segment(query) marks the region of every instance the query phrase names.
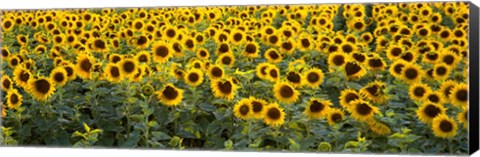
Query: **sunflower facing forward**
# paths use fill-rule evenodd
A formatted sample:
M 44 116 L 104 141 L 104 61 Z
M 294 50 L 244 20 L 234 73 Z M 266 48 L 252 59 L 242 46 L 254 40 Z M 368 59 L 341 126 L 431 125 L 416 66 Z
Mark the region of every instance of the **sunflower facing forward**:
M 252 117 L 258 119 L 263 119 L 264 117 L 263 111 L 264 111 L 268 104 L 267 101 L 266 101 L 262 99 L 251 96 L 249 99 L 252 106 Z
M 273 127 L 281 125 L 284 123 L 285 115 L 285 114 L 282 108 L 281 109 L 277 103 L 273 103 L 273 104 L 268 105 L 264 111 L 264 119 L 263 119 L 266 124 Z
M 89 55 L 85 54 L 81 54 L 77 56 L 77 59 L 76 70 L 75 70 L 80 78 L 85 79 L 92 79 L 93 75 L 92 77 L 93 66 L 95 63 L 95 58 Z
M 445 138 L 454 138 L 457 133 L 457 131 L 458 127 L 456 122 L 451 118 L 444 114 L 442 115 L 440 115 L 434 118 L 432 124 L 432 128 L 433 132 L 436 137 Z
M 330 108 L 330 110 L 328 112 L 326 116 L 327 116 L 327 121 L 329 125 L 334 125 L 339 123 L 345 119 L 344 111 L 340 109 L 336 108 Z
M 302 81 L 305 85 L 315 89 L 317 88 L 323 83 L 324 79 L 324 74 L 321 69 L 316 68 L 312 68 L 306 71 L 305 71 L 303 75 L 304 81 Z
M 203 82 L 204 78 L 204 75 L 202 71 L 198 69 L 191 69 L 184 75 L 184 79 L 188 85 L 195 87 L 199 85 Z
M 12 88 L 13 84 L 13 83 L 10 77 L 9 76 L 4 74 L 1 79 L 1 89 L 5 92 Z
M 348 108 L 347 109 L 351 114 L 352 118 L 356 119 L 355 120 L 367 122 L 373 120 L 374 113 L 375 114 L 380 112 L 379 111 L 377 107 L 373 106 L 367 101 L 362 100 L 360 99 L 361 100 L 356 100 L 352 102 L 351 106 Z
M 23 99 L 22 95 L 19 93 L 17 89 L 13 89 L 13 88 L 9 90 L 8 90 L 6 95 L 7 103 L 8 108 L 13 109 L 17 109 L 22 105 Z
M 331 101 L 329 100 L 322 100 L 318 98 L 311 98 L 307 107 L 305 108 L 304 113 L 305 114 L 311 119 L 317 119 L 325 117 L 329 111 L 331 106 L 333 105 Z
M 464 83 L 459 83 L 461 84 L 458 84 L 451 89 L 450 99 L 453 104 L 457 107 L 461 107 L 460 108 L 468 106 L 468 85 Z
M 105 74 L 108 81 L 113 83 L 117 83 L 123 80 L 123 76 L 121 72 L 120 67 L 119 68 L 118 64 L 113 63 L 109 63 L 108 65 L 107 63 L 106 69 L 103 71 L 107 74 Z
M 242 99 L 234 106 L 233 111 L 234 115 L 238 118 L 243 120 L 247 120 L 247 119 L 251 118 L 252 114 L 252 107 L 251 100 L 246 98 Z
M 340 105 L 345 109 L 349 108 L 351 106 L 351 102 L 352 102 L 356 100 L 362 99 L 362 97 L 356 90 L 350 89 L 345 89 L 341 91 L 339 99 L 340 99 Z
M 286 82 L 277 82 L 274 86 L 273 90 L 274 96 L 275 98 L 281 102 L 291 104 L 291 103 L 295 103 L 298 99 L 299 97 L 299 93 L 293 86 Z
M 62 67 L 58 67 L 53 70 L 52 71 L 50 74 L 50 79 L 56 84 L 60 86 L 64 86 L 67 82 L 68 80 L 67 71 Z
M 36 99 L 41 101 L 45 101 L 46 100 L 54 93 L 55 89 L 54 83 L 53 82 L 50 78 L 40 77 L 36 79 L 30 79 L 28 83 L 28 90 L 31 95 Z
M 433 119 L 439 115 L 441 115 L 445 114 L 446 110 L 443 106 L 436 104 L 430 103 L 426 103 L 421 106 L 420 106 L 416 112 L 416 114 L 419 120 L 424 123 L 429 124 L 431 123 Z
M 157 96 L 161 103 L 167 106 L 176 106 L 180 104 L 183 98 L 183 90 L 178 88 L 171 83 L 167 83 L 160 91 L 155 92 Z
M 216 80 L 212 80 L 211 85 L 211 89 L 212 89 L 215 96 L 215 97 L 222 98 L 229 100 L 231 100 L 234 98 L 237 87 L 232 81 L 231 79 L 220 79 Z

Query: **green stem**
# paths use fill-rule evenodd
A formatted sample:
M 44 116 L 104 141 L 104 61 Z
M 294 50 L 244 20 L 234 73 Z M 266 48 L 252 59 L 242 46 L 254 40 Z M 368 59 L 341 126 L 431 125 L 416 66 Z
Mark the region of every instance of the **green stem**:
M 311 121 L 309 118 L 306 123 L 306 125 L 307 137 L 306 135 L 307 138 L 310 137 L 311 127 Z
M 176 111 L 176 106 L 173 106 L 174 121 L 174 123 L 173 132 L 175 136 L 177 135 L 176 132 L 177 128 L 176 130 L 177 126 L 177 122 Z
M 127 115 L 125 115 L 127 119 L 127 139 L 129 139 L 130 133 L 130 121 L 129 112 L 130 104 L 129 100 L 130 96 L 130 92 L 128 92 L 130 88 L 130 82 L 129 80 L 126 87 L 127 89 L 126 88 L 127 96 L 127 104 L 125 106 L 126 109 L 125 114 Z

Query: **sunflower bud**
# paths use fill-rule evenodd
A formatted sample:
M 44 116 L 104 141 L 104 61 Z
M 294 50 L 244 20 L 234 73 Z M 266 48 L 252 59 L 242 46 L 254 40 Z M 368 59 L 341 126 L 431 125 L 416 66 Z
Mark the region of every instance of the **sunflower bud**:
M 330 152 L 332 149 L 331 145 L 327 142 L 321 142 L 318 146 L 318 150 L 322 152 Z
M 148 84 L 142 87 L 142 93 L 147 96 L 150 96 L 152 93 L 153 95 L 154 89 L 151 85 Z
M 175 147 L 179 146 L 182 142 L 182 139 L 180 137 L 176 136 L 174 136 L 169 143 L 171 145 L 169 146 Z

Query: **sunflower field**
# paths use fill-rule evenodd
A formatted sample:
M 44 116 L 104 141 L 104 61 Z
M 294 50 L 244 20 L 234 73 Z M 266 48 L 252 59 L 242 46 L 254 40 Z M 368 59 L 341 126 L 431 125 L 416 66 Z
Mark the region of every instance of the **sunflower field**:
M 463 154 L 468 153 L 468 27 L 469 7 L 467 2 L 429 2 L 425 3 L 401 3 L 297 5 L 225 6 L 206 6 L 184 7 L 20 10 L 3 10 L 1 16 L 1 132 L 0 140 L 2 145 L 17 146 L 89 147 L 264 151 L 320 152 Z

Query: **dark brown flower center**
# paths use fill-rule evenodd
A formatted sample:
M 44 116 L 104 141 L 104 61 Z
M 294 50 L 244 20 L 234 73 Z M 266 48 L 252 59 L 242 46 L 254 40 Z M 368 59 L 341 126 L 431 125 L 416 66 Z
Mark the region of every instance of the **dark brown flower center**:
M 112 77 L 116 78 L 120 76 L 120 69 L 118 67 L 114 66 L 110 69 L 110 73 Z
M 270 76 L 273 78 L 277 78 L 278 76 L 278 71 L 274 69 L 273 69 L 269 71 Z
M 190 73 L 188 76 L 188 80 L 192 82 L 197 82 L 199 79 L 200 78 L 198 74 L 196 73 Z
M 15 92 L 14 95 L 13 93 L 9 99 L 11 104 L 17 104 L 19 101 L 19 97 Z
M 349 63 L 346 63 L 345 69 L 347 76 L 351 76 L 356 74 L 362 70 L 362 69 L 359 65 L 352 62 L 347 62 Z
M 257 47 L 253 44 L 249 44 L 246 46 L 246 50 L 245 51 L 250 54 L 253 54 L 257 52 Z
M 223 75 L 223 71 L 219 68 L 217 67 L 213 67 L 211 71 L 212 75 L 216 77 L 221 77 Z
M 432 102 L 434 103 L 438 103 L 440 101 L 440 97 L 439 96 L 435 94 L 432 94 L 428 96 L 427 99 Z
M 54 77 L 55 82 L 63 82 L 65 80 L 65 76 L 61 73 L 56 73 L 55 72 Z
M 130 73 L 134 72 L 136 67 L 135 68 L 135 64 L 131 61 L 125 61 L 127 62 L 123 63 L 123 70 L 128 73 Z
M 279 90 L 281 96 L 284 98 L 289 98 L 293 96 L 294 95 L 294 91 L 290 86 L 284 85 L 280 88 L 280 92 Z
M 241 105 L 239 110 L 241 115 L 245 116 L 246 115 L 249 113 L 249 107 L 247 105 L 243 104 L 242 107 Z
M 226 43 L 222 43 L 221 45 L 220 43 L 219 49 L 218 49 L 221 54 L 225 53 L 229 51 L 229 47 Z
M 169 53 L 169 49 L 165 46 L 160 46 L 155 49 L 155 54 L 158 56 L 162 57 L 166 57 Z
M 165 97 L 170 100 L 173 100 L 177 98 L 179 94 L 177 90 L 174 88 L 170 86 L 168 86 L 162 91 L 164 92 L 162 92 Z
M 377 58 L 371 58 L 373 59 L 369 59 L 368 62 L 369 66 L 375 68 L 383 67 L 384 65 L 381 59 Z
M 261 103 L 257 101 L 253 101 L 251 102 L 252 104 L 252 109 L 254 113 L 258 113 L 258 112 L 262 111 L 263 107 L 262 103 Z
M 48 81 L 44 79 L 40 79 L 40 80 L 35 81 L 34 86 L 36 90 L 37 91 L 42 94 L 43 94 L 43 95 L 48 93 L 51 87 L 50 81 L 49 83 Z
M 320 79 L 320 75 L 318 73 L 314 72 L 311 72 L 307 74 L 307 80 L 311 83 L 315 83 L 319 81 Z
M 103 49 L 107 48 L 106 47 L 105 42 L 101 40 L 95 40 L 94 44 L 96 48 Z
M 218 86 L 220 90 L 220 92 L 222 92 L 224 94 L 228 94 L 232 93 L 233 87 L 232 83 L 230 81 L 226 81 L 224 82 L 220 82 L 219 81 Z
M 300 83 L 301 79 L 300 75 L 297 73 L 293 72 L 289 72 L 287 75 L 287 80 L 294 83 Z
M 464 89 L 460 89 L 460 90 L 456 92 L 455 97 L 456 95 L 457 100 L 460 100 L 462 102 L 467 102 L 468 100 L 468 91 Z
M 447 72 L 447 68 L 442 66 L 440 67 L 438 67 L 435 71 L 437 75 L 442 76 L 446 74 Z
M 356 109 L 357 113 L 363 116 L 365 116 L 371 113 L 373 109 L 368 105 L 364 103 L 360 103 L 362 104 L 358 104 L 356 107 Z
M 426 92 L 425 88 L 423 87 L 417 87 L 413 90 L 413 94 L 418 97 L 423 97 Z
M 341 55 L 338 55 L 333 57 L 333 61 L 334 65 L 339 66 L 343 65 L 345 62 L 345 57 Z
M 336 123 L 340 122 L 342 119 L 342 115 L 338 113 L 335 113 L 331 115 L 331 120 Z
M 437 106 L 431 105 L 429 104 L 424 110 L 424 112 L 428 117 L 433 118 L 440 114 L 441 112 L 440 108 L 436 107 Z
M 170 38 L 172 38 L 176 36 L 176 31 L 173 29 L 169 29 L 166 31 L 166 35 Z
M 412 68 L 407 68 L 409 69 L 405 69 L 405 74 L 406 78 L 412 80 L 410 79 L 414 79 L 418 77 L 418 71 L 416 69 Z
M 267 116 L 271 119 L 276 120 L 280 119 L 281 115 L 281 113 L 279 109 L 275 108 L 270 108 L 267 113 Z
M 88 72 L 90 71 L 93 65 L 88 59 L 85 59 L 80 62 L 80 66 L 83 71 Z
M 453 131 L 453 125 L 450 121 L 444 120 L 442 120 L 439 125 L 440 130 L 443 132 L 448 132 L 446 133 Z
M 325 107 L 325 105 L 320 102 L 316 100 L 314 100 L 309 107 L 310 111 L 314 113 L 317 113 L 322 111 Z

